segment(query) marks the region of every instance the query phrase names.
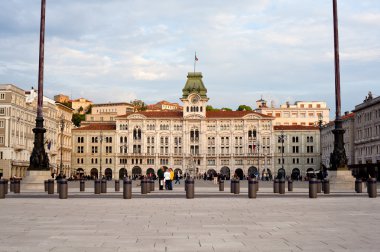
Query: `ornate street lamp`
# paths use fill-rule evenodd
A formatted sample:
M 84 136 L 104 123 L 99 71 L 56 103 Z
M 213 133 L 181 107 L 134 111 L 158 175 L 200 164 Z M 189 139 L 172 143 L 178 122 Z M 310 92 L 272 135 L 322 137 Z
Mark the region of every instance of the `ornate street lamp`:
M 287 138 L 287 136 L 285 135 L 283 130 L 282 129 L 280 136 L 279 134 L 278 139 L 281 143 L 281 155 L 282 153 L 281 166 L 282 170 L 284 171 L 284 142 Z
M 60 122 L 61 135 L 61 140 L 60 138 L 61 143 L 61 147 L 60 160 L 60 178 L 63 178 L 63 135 L 65 124 L 64 118 L 62 114 Z

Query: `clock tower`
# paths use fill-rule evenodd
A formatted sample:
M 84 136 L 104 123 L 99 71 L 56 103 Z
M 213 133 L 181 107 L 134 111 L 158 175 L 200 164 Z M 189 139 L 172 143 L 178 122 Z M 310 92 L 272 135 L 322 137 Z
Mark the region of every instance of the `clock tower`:
M 201 72 L 189 72 L 187 77 L 187 81 L 183 90 L 183 94 L 181 100 L 183 103 L 183 116 L 186 117 L 192 115 L 202 117 L 206 117 L 206 109 L 207 103 L 209 99 L 207 96 L 207 90 L 204 85 L 202 78 L 203 77 Z

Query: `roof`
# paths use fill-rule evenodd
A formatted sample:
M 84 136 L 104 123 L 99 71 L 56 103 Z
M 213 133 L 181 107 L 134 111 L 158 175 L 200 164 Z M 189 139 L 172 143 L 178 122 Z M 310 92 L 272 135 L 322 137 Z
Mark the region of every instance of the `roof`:
M 252 111 L 207 111 L 206 113 L 206 117 L 209 118 L 241 118 L 247 115 L 252 114 L 260 116 L 266 118 L 273 118 L 273 117 L 259 113 Z
M 187 80 L 184 88 L 182 89 L 183 93 L 182 98 L 184 99 L 188 98 L 189 95 L 193 93 L 195 93 L 199 94 L 201 98 L 207 98 L 207 89 L 206 89 L 202 80 L 202 76 L 203 77 L 201 72 L 189 72 L 187 76 Z
M 351 112 L 353 113 L 346 114 L 343 116 L 341 118 L 342 121 L 348 120 L 355 117 L 355 113 Z M 325 125 L 329 126 L 334 125 L 335 121 L 336 120 L 332 121 L 331 121 L 327 124 Z
M 274 126 L 274 130 L 277 131 L 287 131 L 302 130 L 306 131 L 315 130 L 319 130 L 319 127 L 317 126 L 312 126 L 294 125 L 276 125 L 278 126 Z
M 89 124 L 89 125 L 74 129 L 71 130 L 76 131 L 82 131 L 99 130 L 97 131 L 104 130 L 116 130 L 116 125 L 114 124 L 107 124 L 96 123 L 92 124 Z
M 113 103 L 109 102 L 111 103 L 103 103 L 95 104 L 91 105 L 94 107 L 107 106 L 117 106 L 126 105 L 132 107 L 133 107 L 133 104 L 126 102 L 117 102 Z
M 247 115 L 252 114 L 266 118 L 273 118 L 273 117 L 255 112 L 253 111 L 207 111 L 206 114 L 206 118 L 241 118 Z M 129 113 L 123 115 L 117 117 L 126 117 L 133 114 L 139 114 L 145 116 L 149 118 L 182 118 L 183 116 L 183 112 L 181 111 L 143 111 L 139 112 Z

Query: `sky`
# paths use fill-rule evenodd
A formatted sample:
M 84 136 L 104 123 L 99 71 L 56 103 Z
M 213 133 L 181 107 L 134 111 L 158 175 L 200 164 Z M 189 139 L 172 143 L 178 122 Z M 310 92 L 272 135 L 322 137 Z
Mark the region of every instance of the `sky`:
M 277 106 L 286 102 L 305 101 L 326 101 L 331 110 L 331 118 L 335 110 L 333 25 L 332 12 L 332 0 L 210 0 L 206 1 L 192 0 L 47 0 L 46 16 L 44 94 L 49 97 L 62 93 L 74 98 L 84 97 L 96 103 L 111 102 L 122 102 L 140 99 L 149 104 L 164 100 L 179 102 L 188 72 L 194 71 L 194 56 L 195 50 L 198 58 L 196 70 L 202 72 L 204 84 L 208 90 L 209 104 L 215 107 L 227 107 L 235 109 L 242 103 L 254 107 L 256 101 L 262 97 Z M 380 0 L 338 0 L 341 72 L 342 112 L 349 111 L 362 102 L 370 90 L 374 96 L 380 96 Z M 27 90 L 38 85 L 38 55 L 41 0 L 0 0 L 0 83 L 11 83 Z

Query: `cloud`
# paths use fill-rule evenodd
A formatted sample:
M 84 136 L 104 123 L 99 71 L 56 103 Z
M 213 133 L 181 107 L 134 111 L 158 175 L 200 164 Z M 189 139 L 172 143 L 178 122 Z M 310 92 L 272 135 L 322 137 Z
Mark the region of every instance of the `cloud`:
M 46 94 L 66 93 L 76 97 L 83 96 L 96 102 L 125 101 L 136 98 L 153 102 L 163 99 L 177 101 L 185 84 L 187 72 L 193 71 L 194 50 L 198 56 L 197 71 L 202 71 L 212 106 L 236 108 L 241 103 L 253 106 L 262 93 L 267 100 L 276 100 L 278 104 L 289 100 L 326 100 L 333 111 L 334 101 L 333 37 L 331 1 L 299 0 L 245 0 L 234 2 L 225 0 L 213 1 L 186 0 L 182 1 L 172 0 L 156 1 L 132 0 L 128 1 L 114 0 L 70 1 L 56 0 L 47 2 L 46 17 L 45 79 Z M 366 96 L 361 87 L 362 83 L 375 94 L 380 94 L 378 82 L 380 75 L 380 31 L 378 27 L 380 12 L 380 2 L 368 0 L 358 1 L 349 0 L 339 2 L 339 22 L 341 53 L 342 92 L 345 96 L 342 110 L 350 110 Z M 39 15 L 40 1 L 0 1 L 2 13 L 0 17 L 0 83 L 14 83 L 26 89 L 37 82 Z

